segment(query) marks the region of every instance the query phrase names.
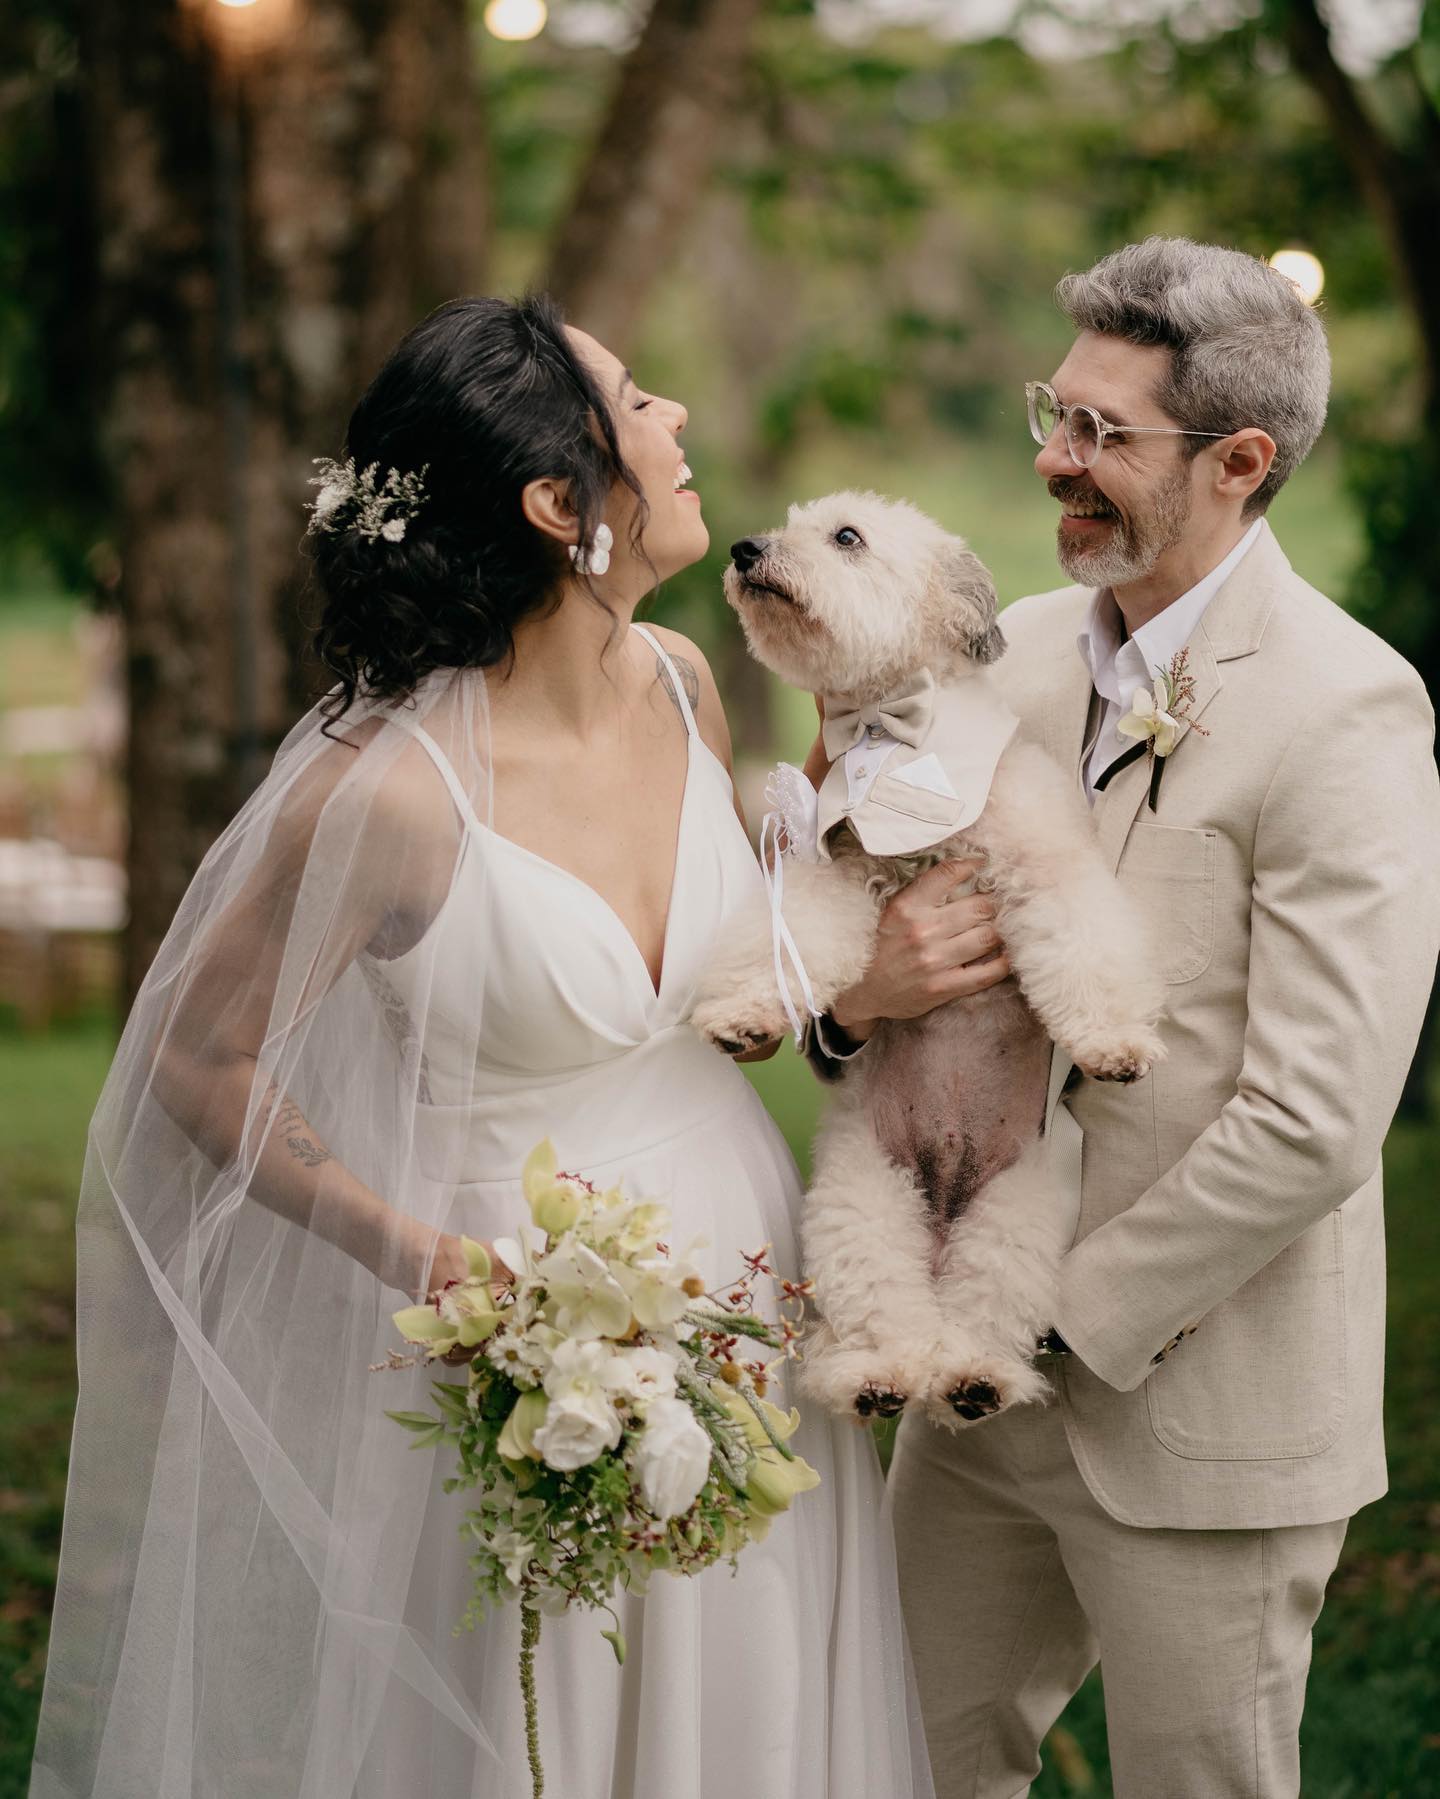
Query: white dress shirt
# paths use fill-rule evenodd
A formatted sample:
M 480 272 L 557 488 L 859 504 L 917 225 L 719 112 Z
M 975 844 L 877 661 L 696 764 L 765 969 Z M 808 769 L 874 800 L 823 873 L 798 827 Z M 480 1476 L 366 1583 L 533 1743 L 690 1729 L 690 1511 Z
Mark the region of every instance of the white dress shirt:
M 1084 764 L 1084 783 L 1088 799 L 1094 803 L 1097 781 L 1111 764 L 1133 747 L 1133 740 L 1119 736 L 1115 726 L 1129 712 L 1136 688 L 1151 690 L 1159 669 L 1169 669 L 1176 655 L 1189 644 L 1209 604 L 1258 537 L 1264 520 L 1257 519 L 1225 558 L 1200 581 L 1126 638 L 1120 610 L 1109 588 L 1097 590 L 1077 643 L 1103 707 L 1099 728 Z

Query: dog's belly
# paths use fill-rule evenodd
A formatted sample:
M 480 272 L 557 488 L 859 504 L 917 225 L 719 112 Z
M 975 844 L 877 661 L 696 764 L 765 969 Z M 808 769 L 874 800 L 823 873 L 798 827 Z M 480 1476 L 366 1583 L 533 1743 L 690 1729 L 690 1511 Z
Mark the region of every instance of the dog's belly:
M 923 1191 L 937 1228 L 948 1226 L 995 1174 L 1009 1166 L 1042 1130 L 1051 1061 L 1051 1043 L 1014 985 L 950 1003 L 918 1019 L 884 1023 L 867 1058 L 864 1103 L 878 1142 L 895 1162 L 910 1171 Z

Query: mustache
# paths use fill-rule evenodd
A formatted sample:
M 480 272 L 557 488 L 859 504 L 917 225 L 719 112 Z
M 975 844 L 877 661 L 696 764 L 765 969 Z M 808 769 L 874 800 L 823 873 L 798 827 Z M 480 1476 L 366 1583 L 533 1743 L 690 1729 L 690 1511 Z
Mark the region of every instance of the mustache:
M 1095 507 L 1100 515 L 1111 518 L 1119 518 L 1118 512 L 1091 483 L 1070 477 L 1056 476 L 1047 480 L 1047 488 L 1051 497 L 1058 501 L 1086 502 Z

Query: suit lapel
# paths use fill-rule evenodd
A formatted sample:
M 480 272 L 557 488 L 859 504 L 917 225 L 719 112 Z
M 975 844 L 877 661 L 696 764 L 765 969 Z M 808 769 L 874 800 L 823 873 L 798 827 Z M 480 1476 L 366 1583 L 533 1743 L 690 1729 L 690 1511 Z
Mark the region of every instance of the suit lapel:
M 1253 653 L 1260 647 L 1279 581 L 1290 573 L 1289 565 L 1267 524 L 1263 526 L 1252 548 L 1228 578 L 1205 611 L 1189 643 L 1188 671 L 1194 683 L 1193 695 L 1167 763 L 1181 755 L 1204 756 L 1204 734 L 1193 730 L 1223 687 L 1222 665 Z M 1112 872 L 1117 869 L 1131 830 L 1147 803 L 1154 766 L 1148 755 L 1114 771 L 1103 792 L 1097 795 L 1093 816 L 1102 854 Z M 1199 738 L 1199 748 L 1191 747 L 1191 738 Z
M 1051 690 L 1044 710 L 1044 731 L 1047 753 L 1074 779 L 1078 781 L 1085 743 L 1093 688 L 1089 671 L 1079 650 L 1072 641 L 1058 658 Z

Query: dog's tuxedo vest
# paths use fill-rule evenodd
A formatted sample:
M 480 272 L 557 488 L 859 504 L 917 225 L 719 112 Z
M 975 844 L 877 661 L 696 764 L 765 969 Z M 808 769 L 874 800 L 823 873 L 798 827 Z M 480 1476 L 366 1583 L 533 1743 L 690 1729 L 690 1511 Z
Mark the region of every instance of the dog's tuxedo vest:
M 844 694 L 825 694 L 824 742 L 833 763 L 818 794 L 818 837 L 820 856 L 829 859 L 828 836 L 848 821 L 867 854 L 883 856 L 908 855 L 931 847 L 973 823 L 983 811 L 1000 758 L 1019 724 L 986 673 L 978 669 L 943 688 L 923 669 L 904 691 L 877 703 L 861 704 Z

